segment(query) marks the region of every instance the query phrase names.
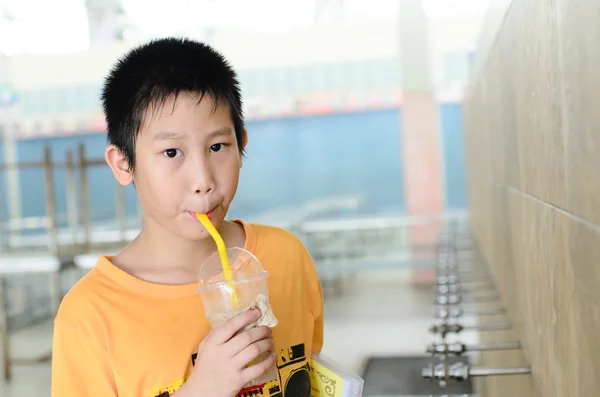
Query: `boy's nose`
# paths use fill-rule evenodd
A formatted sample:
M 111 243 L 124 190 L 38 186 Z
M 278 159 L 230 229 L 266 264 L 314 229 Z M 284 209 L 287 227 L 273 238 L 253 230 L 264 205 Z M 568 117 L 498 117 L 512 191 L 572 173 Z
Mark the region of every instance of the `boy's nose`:
M 214 189 L 214 185 L 213 183 L 203 182 L 198 181 L 194 183 L 193 188 L 194 193 L 200 194 L 204 194 L 212 192 Z
M 214 179 L 211 174 L 211 173 L 205 170 L 205 171 L 196 172 L 193 180 L 192 187 L 193 192 L 197 194 L 205 194 L 209 193 L 213 191 L 215 187 Z
M 199 194 L 206 194 L 212 192 L 215 188 L 215 182 L 213 170 L 213 166 L 207 158 L 199 157 L 194 161 L 190 161 L 188 171 L 190 176 L 192 192 Z

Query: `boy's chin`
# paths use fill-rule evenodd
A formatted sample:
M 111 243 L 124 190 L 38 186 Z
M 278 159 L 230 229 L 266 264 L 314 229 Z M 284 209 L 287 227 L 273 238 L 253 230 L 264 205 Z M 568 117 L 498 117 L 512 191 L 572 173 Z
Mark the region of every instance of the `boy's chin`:
M 185 240 L 199 242 L 207 240 L 207 239 L 212 240 L 212 238 L 208 232 L 202 229 L 203 230 L 189 230 L 181 231 L 177 233 L 179 237 Z
M 202 226 L 198 225 L 198 226 L 191 229 L 187 228 L 180 231 L 179 236 L 187 240 L 196 241 L 202 241 L 207 239 L 212 240 L 212 236 Z M 216 229 L 220 229 L 222 222 L 215 222 L 214 225 Z

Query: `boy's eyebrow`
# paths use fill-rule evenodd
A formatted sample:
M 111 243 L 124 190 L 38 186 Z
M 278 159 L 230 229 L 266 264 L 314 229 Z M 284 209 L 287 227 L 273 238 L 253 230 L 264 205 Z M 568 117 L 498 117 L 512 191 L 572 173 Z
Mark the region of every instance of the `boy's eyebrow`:
M 154 136 L 152 140 L 172 140 L 181 139 L 185 137 L 183 135 L 175 132 L 165 131 L 161 131 Z M 229 127 L 222 127 L 212 132 L 208 135 L 210 138 L 220 136 L 230 136 L 233 130 Z
M 158 133 L 153 137 L 153 140 L 171 140 L 180 139 L 184 137 L 180 134 L 173 132 L 166 131 L 162 131 Z
M 209 134 L 209 137 L 225 136 L 229 136 L 231 135 L 233 131 L 232 128 L 228 127 L 222 127 L 214 131 Z

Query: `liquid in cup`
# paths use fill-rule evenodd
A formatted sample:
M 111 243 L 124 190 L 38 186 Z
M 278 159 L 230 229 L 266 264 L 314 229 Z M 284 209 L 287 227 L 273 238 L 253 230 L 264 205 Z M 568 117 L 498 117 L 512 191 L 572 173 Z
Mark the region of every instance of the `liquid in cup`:
M 213 328 L 220 326 L 229 319 L 242 312 L 254 307 L 260 308 L 263 314 L 259 320 L 245 328 L 262 325 L 273 327 L 277 324 L 277 320 L 272 312 L 268 298 L 267 278 L 268 274 L 262 267 L 257 258 L 250 252 L 241 248 L 229 248 L 227 252 L 233 275 L 233 281 L 227 284 L 218 252 L 213 253 L 201 266 L 198 279 L 199 287 L 199 292 L 208 321 Z M 262 375 L 249 383 L 245 387 L 260 385 L 268 382 L 277 379 L 277 369 L 274 365 Z M 237 297 L 237 307 L 233 307 L 231 285 L 235 290 Z M 260 362 L 267 357 L 263 354 L 248 365 Z

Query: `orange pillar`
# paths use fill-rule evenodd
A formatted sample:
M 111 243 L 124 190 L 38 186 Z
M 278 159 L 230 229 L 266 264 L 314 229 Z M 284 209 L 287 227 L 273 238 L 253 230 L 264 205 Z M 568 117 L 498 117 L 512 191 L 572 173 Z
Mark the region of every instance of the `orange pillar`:
M 439 113 L 438 107 L 431 81 L 430 49 L 427 18 L 421 6 L 421 0 L 400 0 L 400 18 L 399 29 L 403 100 L 402 117 L 402 130 L 403 166 L 405 189 L 406 208 L 408 216 L 423 216 L 440 214 L 444 209 L 444 196 L 443 189 Z M 429 222 L 409 227 L 411 250 L 411 258 L 415 264 L 412 269 L 412 281 L 417 284 L 432 282 L 435 274 L 434 269 L 430 266 L 420 266 L 420 263 L 435 260 L 435 252 L 425 248 L 435 244 L 442 225 L 438 222 Z

